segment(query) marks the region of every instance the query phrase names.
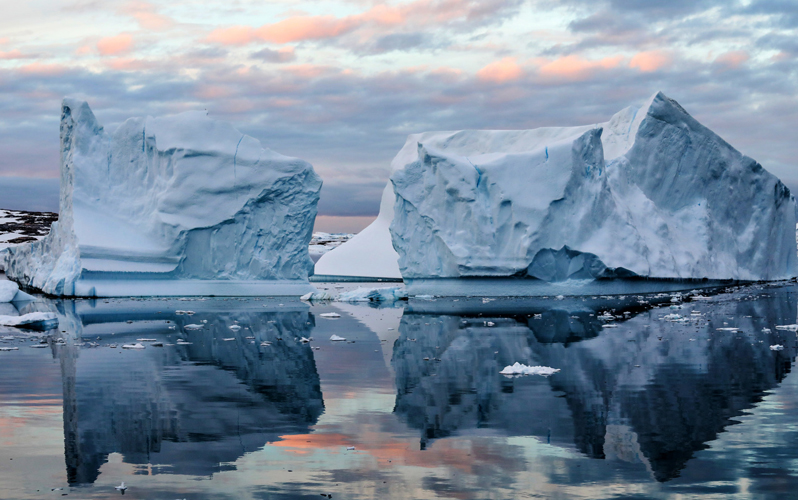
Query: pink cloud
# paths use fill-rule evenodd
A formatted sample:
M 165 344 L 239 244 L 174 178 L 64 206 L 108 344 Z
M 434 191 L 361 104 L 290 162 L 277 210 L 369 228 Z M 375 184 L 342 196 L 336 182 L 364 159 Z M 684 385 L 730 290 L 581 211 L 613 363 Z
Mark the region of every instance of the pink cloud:
M 110 68 L 117 71 L 138 71 L 150 69 L 154 66 L 150 63 L 139 59 L 116 57 L 106 61 L 105 65 Z
M 224 45 L 243 45 L 255 41 L 254 32 L 255 34 L 255 29 L 248 26 L 234 26 L 226 28 L 220 28 L 213 31 L 207 36 L 207 41 Z
M 653 72 L 658 70 L 671 64 L 672 58 L 667 54 L 657 50 L 653 51 L 641 52 L 632 57 L 629 63 L 629 68 L 636 68 L 643 72 Z
M 158 13 L 156 7 L 151 3 L 144 1 L 130 1 L 120 9 L 124 13 L 134 18 L 142 28 L 152 30 L 163 30 L 169 28 L 174 25 L 174 20 L 168 17 Z
M 132 49 L 133 39 L 131 35 L 125 33 L 118 35 L 100 39 L 97 43 L 97 47 L 101 55 L 105 56 L 114 55 L 119 55 L 128 52 Z
M 715 59 L 715 63 L 720 64 L 729 68 L 732 69 L 739 67 L 742 64 L 748 61 L 750 58 L 749 54 L 745 51 L 740 50 L 738 51 L 730 51 L 720 55 Z
M 480 80 L 498 83 L 503 83 L 518 80 L 523 74 L 523 70 L 518 64 L 515 58 L 510 57 L 506 57 L 502 59 L 489 64 L 479 70 L 476 74 Z
M 0 51 L 0 60 L 20 59 L 27 57 L 18 50 L 14 49 L 9 51 Z
M 351 31 L 363 23 L 353 16 L 347 18 L 339 19 L 332 16 L 304 16 L 302 17 L 292 17 L 276 23 L 264 26 L 255 30 L 255 35 L 262 40 L 279 44 L 308 40 L 333 38 Z
M 570 55 L 551 61 L 546 61 L 539 67 L 539 71 L 542 76 L 572 80 L 581 80 L 589 77 L 594 71 L 602 69 L 612 69 L 619 66 L 623 58 L 622 56 L 614 56 L 595 61 L 584 59 L 576 55 Z
M 35 62 L 21 67 L 20 71 L 27 74 L 46 76 L 52 76 L 59 75 L 65 72 L 67 68 L 64 66 L 56 64 L 50 64 Z

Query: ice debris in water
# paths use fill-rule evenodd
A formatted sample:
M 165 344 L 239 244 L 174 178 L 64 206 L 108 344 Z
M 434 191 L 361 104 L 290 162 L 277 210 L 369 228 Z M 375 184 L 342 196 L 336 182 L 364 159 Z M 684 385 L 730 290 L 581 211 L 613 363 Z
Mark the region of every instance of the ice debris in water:
M 238 325 L 234 324 L 235 325 L 230 325 L 228 328 L 233 331 L 235 332 L 240 330 L 242 328 Z
M 188 324 L 184 326 L 185 331 L 186 330 L 198 330 L 204 328 L 204 325 L 202 324 Z
M 329 340 L 332 341 L 345 341 L 346 339 L 337 335 L 333 334 L 330 338 Z
M 372 288 L 360 287 L 354 290 L 340 294 L 339 300 L 343 302 L 392 302 L 400 300 L 406 300 L 408 297 L 406 290 L 400 287 L 394 287 Z
M 322 313 L 319 315 L 320 317 L 333 319 L 335 318 L 339 318 L 342 316 L 339 314 L 334 312 L 331 312 L 327 313 Z
M 543 366 L 528 366 L 517 362 L 512 365 L 508 365 L 501 371 L 499 373 L 506 376 L 536 375 L 549 376 L 560 371 L 559 369 Z
M 798 324 L 790 324 L 788 325 L 779 325 L 774 327 L 778 330 L 782 330 L 798 332 Z
M 770 346 L 770 350 L 775 351 L 780 351 L 784 350 L 784 346 L 779 344 L 775 344 L 777 345 L 772 345 Z

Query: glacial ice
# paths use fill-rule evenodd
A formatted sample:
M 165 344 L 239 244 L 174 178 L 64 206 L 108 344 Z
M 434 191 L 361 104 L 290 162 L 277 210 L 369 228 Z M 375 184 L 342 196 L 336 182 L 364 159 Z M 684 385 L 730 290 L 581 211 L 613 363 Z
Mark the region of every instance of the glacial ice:
M 400 287 L 384 287 L 378 288 L 358 287 L 357 289 L 341 293 L 338 299 L 343 302 L 393 302 L 401 300 L 406 300 L 408 297 L 406 290 Z
M 3 280 L 5 281 L 0 281 L 0 303 L 7 303 L 13 301 L 19 290 L 19 287 L 17 283 L 11 281 L 7 281 Z
M 46 312 L 32 312 L 17 316 L 12 316 L 4 315 L 0 316 L 0 326 L 19 327 L 40 330 L 47 330 L 58 326 L 58 319 L 56 313 Z
M 86 102 L 68 98 L 63 101 L 61 121 L 61 186 L 59 219 L 44 239 L 8 249 L 4 259 L 7 275 L 19 283 L 59 296 L 221 295 L 302 295 L 312 290 L 307 280 L 314 266 L 307 252 L 322 182 L 308 162 L 263 149 L 258 140 L 241 133 L 227 123 L 209 119 L 204 112 L 188 112 L 168 117 L 129 118 L 112 133 L 104 131 Z
M 566 128 L 542 128 L 533 130 L 432 132 L 411 135 L 392 163 L 393 193 L 386 187 L 378 219 L 356 237 L 322 257 L 315 270 L 319 274 L 388 277 L 402 276 L 407 280 L 476 277 L 529 277 L 543 283 L 576 285 L 603 278 L 631 277 L 726 280 L 772 280 L 796 276 L 795 199 L 778 179 L 691 117 L 679 104 L 658 92 L 639 109 L 625 108 L 603 124 Z

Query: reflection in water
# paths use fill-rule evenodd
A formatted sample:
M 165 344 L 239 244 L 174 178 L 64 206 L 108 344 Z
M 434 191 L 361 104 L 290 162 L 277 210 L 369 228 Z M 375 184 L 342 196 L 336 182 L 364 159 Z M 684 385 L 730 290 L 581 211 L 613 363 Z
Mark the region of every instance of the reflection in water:
M 776 330 L 775 325 L 796 324 L 796 297 L 784 289 L 774 288 L 720 296 L 710 304 L 700 300 L 653 310 L 636 297 L 615 301 L 582 299 L 548 302 L 550 309 L 543 309 L 527 302 L 511 302 L 456 304 L 447 301 L 413 303 L 403 317 L 393 356 L 397 390 L 395 411 L 411 426 L 420 430 L 422 450 L 431 440 L 485 429 L 513 436 L 530 435 L 561 446 L 574 446 L 587 457 L 643 463 L 659 482 L 676 478 L 696 451 L 706 448 L 737 417 L 760 401 L 766 391 L 776 386 L 788 372 L 797 350 L 795 333 Z M 560 372 L 547 379 L 542 377 L 505 378 L 497 374 L 505 366 L 516 362 L 560 368 Z M 616 328 L 605 328 L 597 313 L 611 309 L 618 320 Z M 665 314 L 680 314 L 675 322 L 664 319 Z M 783 344 L 784 351 L 771 351 L 772 344 Z M 759 293 L 756 301 L 748 292 Z
M 114 303 L 60 302 L 61 325 L 72 325 L 71 342 L 58 350 L 63 373 L 65 446 L 68 481 L 75 484 L 94 483 L 110 452 L 123 453 L 126 463 L 152 465 L 152 473 L 169 473 L 208 476 L 217 471 L 233 469 L 232 461 L 286 434 L 306 433 L 325 409 L 311 346 L 296 339 L 309 336 L 314 321 L 305 306 L 264 308 L 259 300 L 232 305 L 220 300 L 198 301 L 126 302 L 126 308 Z M 135 343 L 137 338 L 149 338 L 168 344 L 161 348 L 149 347 L 142 351 L 113 352 L 106 347 L 77 347 L 80 340 L 106 344 Z M 175 310 L 193 308 L 195 315 L 174 315 Z M 185 327 L 190 324 L 203 326 L 197 330 Z M 191 342 L 185 345 L 173 345 L 179 340 Z

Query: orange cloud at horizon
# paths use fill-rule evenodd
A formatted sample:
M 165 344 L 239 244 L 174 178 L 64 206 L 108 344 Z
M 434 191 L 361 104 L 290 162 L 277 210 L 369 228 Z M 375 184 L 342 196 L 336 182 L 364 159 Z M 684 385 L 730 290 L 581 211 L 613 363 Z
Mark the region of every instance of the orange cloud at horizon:
M 643 72 L 651 72 L 656 71 L 668 65 L 672 62 L 672 58 L 667 54 L 663 52 L 655 50 L 655 51 L 640 52 L 631 58 L 629 65 L 630 68 L 636 68 Z
M 623 59 L 621 55 L 608 57 L 595 61 L 584 59 L 576 55 L 569 55 L 550 61 L 545 61 L 539 68 L 539 73 L 544 76 L 549 77 L 562 78 L 570 80 L 580 80 L 588 77 L 594 71 L 600 69 L 612 69 L 618 67 Z
M 97 43 L 97 47 L 100 54 L 104 56 L 117 55 L 125 53 L 131 50 L 133 43 L 133 39 L 131 35 L 124 33 L 114 36 L 102 38 Z
M 510 57 L 506 57 L 502 59 L 489 64 L 480 69 L 475 75 L 481 80 L 497 83 L 505 83 L 511 81 L 518 80 L 523 74 L 523 70 L 518 64 L 515 58 Z

